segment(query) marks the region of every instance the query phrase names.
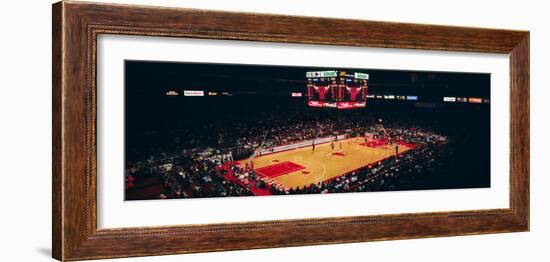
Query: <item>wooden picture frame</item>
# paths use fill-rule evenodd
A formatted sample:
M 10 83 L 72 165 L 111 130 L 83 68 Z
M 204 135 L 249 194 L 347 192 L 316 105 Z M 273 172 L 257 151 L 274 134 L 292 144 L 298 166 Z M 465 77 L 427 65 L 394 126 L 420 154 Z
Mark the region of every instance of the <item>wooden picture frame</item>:
M 491 29 L 304 17 L 211 11 L 188 9 L 105 4 L 66 1 L 53 4 L 53 45 L 52 49 L 53 75 L 53 119 L 53 171 L 53 257 L 62 261 L 74 260 L 189 253 L 199 252 L 386 240 L 528 231 L 529 227 L 529 32 Z M 113 34 L 257 41 L 412 49 L 475 52 L 509 54 L 510 61 L 510 208 L 468 211 L 401 214 L 238 223 L 188 225 L 138 228 L 98 229 L 96 211 L 96 43 L 98 34 Z

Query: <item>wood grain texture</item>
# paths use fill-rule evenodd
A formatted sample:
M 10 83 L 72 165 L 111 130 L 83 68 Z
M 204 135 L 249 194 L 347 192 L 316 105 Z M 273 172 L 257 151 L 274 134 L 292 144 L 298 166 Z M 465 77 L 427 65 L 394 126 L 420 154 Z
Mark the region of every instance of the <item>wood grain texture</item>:
M 368 241 L 523 231 L 529 230 L 529 32 L 518 31 L 350 20 L 223 12 L 187 9 L 72 2 L 60 2 L 53 5 L 53 60 L 52 123 L 53 171 L 53 257 L 60 260 L 74 260 L 228 250 Z M 510 208 L 489 210 L 310 219 L 239 223 L 171 226 L 146 228 L 98 229 L 96 223 L 96 104 L 96 44 L 98 34 L 116 34 L 258 41 L 433 50 L 502 53 L 510 55 L 511 119 Z
M 529 227 L 529 213 L 530 209 L 529 200 L 529 185 L 530 181 L 529 176 L 530 115 L 529 100 L 530 71 L 529 42 L 530 42 L 529 33 L 526 33 L 525 37 L 516 45 L 510 54 L 510 84 L 511 90 L 510 97 L 511 105 L 510 112 L 511 116 L 510 123 L 510 132 L 511 146 L 510 157 L 511 161 L 510 166 L 510 179 L 511 191 L 510 206 L 516 213 L 517 217 L 522 219 L 522 223 Z
M 61 92 L 62 87 L 61 83 L 62 61 L 62 43 L 63 43 L 61 30 L 62 26 L 61 20 L 61 5 L 54 5 L 52 9 L 52 63 L 52 152 L 52 171 L 53 175 L 52 180 L 52 245 L 52 257 L 61 257 L 62 251 L 62 225 L 63 221 L 62 208 L 62 174 L 61 166 L 62 158 L 61 143 L 62 139 L 61 110 L 62 99 Z

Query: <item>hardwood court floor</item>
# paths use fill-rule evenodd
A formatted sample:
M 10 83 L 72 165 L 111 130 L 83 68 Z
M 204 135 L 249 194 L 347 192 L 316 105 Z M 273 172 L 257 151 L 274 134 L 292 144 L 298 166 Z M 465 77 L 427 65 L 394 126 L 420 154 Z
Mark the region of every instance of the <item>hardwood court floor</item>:
M 286 162 L 287 161 L 304 167 L 303 169 L 280 175 L 270 177 L 275 183 L 289 188 L 298 186 L 300 187 L 314 183 L 325 181 L 383 159 L 395 154 L 395 145 L 374 148 L 361 145 L 363 139 L 349 138 L 335 143 L 335 151 L 331 150 L 330 143 L 316 145 L 314 152 L 311 146 L 256 157 L 253 162 L 256 170 Z M 403 145 L 399 145 L 399 154 L 412 148 Z M 341 142 L 343 147 L 341 155 L 332 153 L 339 151 L 339 142 Z M 244 164 L 247 160 L 243 160 L 239 163 Z

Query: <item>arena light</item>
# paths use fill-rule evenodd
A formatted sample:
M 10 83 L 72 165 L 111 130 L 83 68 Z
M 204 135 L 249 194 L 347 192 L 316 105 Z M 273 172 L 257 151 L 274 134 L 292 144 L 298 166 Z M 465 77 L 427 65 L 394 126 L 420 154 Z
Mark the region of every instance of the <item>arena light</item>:
M 464 102 L 462 103 L 467 102 L 468 102 L 468 99 L 466 98 L 458 97 L 456 100 L 459 102 Z
M 482 103 L 482 99 L 480 98 L 468 98 L 468 102 L 471 103 Z
M 292 92 L 291 95 L 291 97 L 302 97 L 302 93 L 300 92 Z
M 411 100 L 415 101 L 418 100 L 418 96 L 407 96 L 406 98 L 407 100 Z
M 385 95 L 384 98 L 387 99 L 395 99 L 395 96 L 393 95 Z
M 171 90 L 165 93 L 167 94 L 165 95 L 170 96 L 178 96 L 179 94 L 177 91 Z
M 456 102 L 456 97 L 444 97 L 443 100 L 445 102 Z
M 219 94 L 216 92 L 208 92 L 208 95 L 211 96 L 216 96 Z
M 184 90 L 184 96 L 204 96 L 204 91 L 200 90 Z
M 370 94 L 365 97 L 369 98 L 375 98 L 375 95 Z

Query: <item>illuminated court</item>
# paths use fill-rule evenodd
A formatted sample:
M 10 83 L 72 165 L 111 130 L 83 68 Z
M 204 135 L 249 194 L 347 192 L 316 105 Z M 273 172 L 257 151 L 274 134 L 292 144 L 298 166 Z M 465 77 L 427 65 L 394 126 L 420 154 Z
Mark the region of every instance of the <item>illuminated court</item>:
M 300 187 L 314 183 L 322 182 L 379 161 L 395 154 L 395 145 L 391 145 L 378 147 L 369 147 L 365 145 L 363 139 L 350 138 L 338 141 L 335 144 L 334 150 L 331 149 L 331 143 L 326 143 L 315 146 L 315 150 L 310 146 L 255 157 L 253 161 L 255 172 L 279 185 L 289 188 Z M 399 145 L 398 150 L 400 154 L 412 148 L 404 145 Z M 243 166 L 247 160 L 241 160 L 240 162 Z M 343 147 L 340 154 L 340 142 Z

